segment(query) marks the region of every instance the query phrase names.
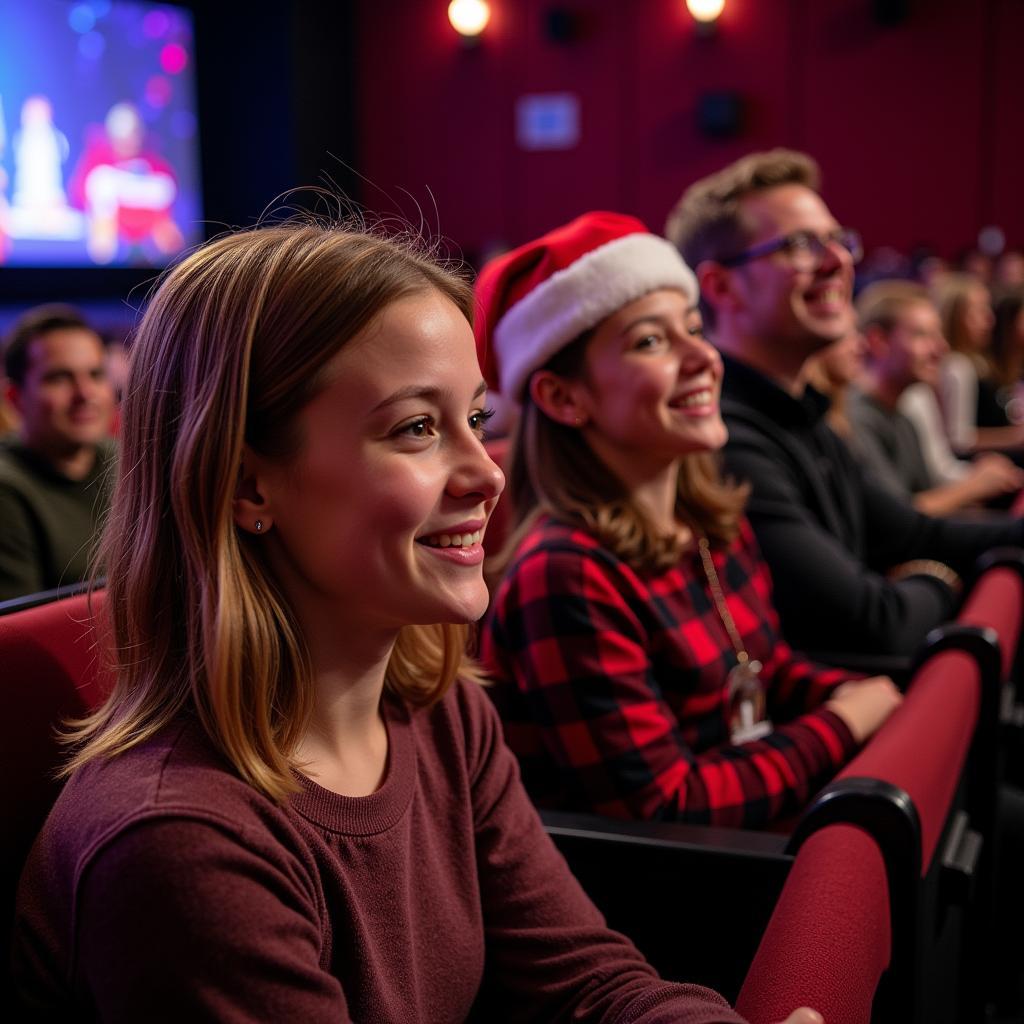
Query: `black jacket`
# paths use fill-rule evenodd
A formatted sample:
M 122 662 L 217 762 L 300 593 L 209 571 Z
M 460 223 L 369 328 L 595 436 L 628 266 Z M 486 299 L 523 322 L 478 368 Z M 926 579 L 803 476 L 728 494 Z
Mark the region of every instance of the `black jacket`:
M 748 514 L 773 575 L 775 600 L 787 641 L 804 650 L 910 655 L 930 629 L 952 616 L 957 602 L 950 588 L 932 575 L 915 575 L 894 583 L 883 574 L 894 565 L 913 559 L 936 559 L 964 574 L 981 553 L 992 547 L 1024 544 L 1024 524 L 1011 518 L 976 522 L 929 518 L 866 478 L 843 442 L 828 427 L 824 419 L 829 401 L 811 388 L 798 400 L 746 365 L 726 357 L 722 409 L 730 433 L 724 457 L 728 474 L 753 484 Z

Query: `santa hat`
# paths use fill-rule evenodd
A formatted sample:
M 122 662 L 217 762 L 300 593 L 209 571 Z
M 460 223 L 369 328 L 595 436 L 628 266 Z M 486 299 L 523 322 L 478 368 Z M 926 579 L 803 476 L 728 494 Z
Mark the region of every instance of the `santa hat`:
M 531 373 L 543 365 L 562 348 L 620 308 L 652 291 L 665 288 L 679 289 L 695 304 L 699 293 L 696 278 L 671 243 L 649 232 L 642 222 L 632 217 L 609 212 L 591 212 L 486 264 L 475 285 L 478 308 L 475 333 L 487 382 L 506 398 L 520 402 Z

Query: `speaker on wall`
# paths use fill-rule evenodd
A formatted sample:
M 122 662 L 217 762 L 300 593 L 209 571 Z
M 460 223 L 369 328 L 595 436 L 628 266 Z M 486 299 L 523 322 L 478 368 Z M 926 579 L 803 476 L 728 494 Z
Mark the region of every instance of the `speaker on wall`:
M 703 92 L 697 99 L 697 123 L 700 133 L 706 137 L 720 139 L 734 138 L 740 134 L 743 128 L 744 102 L 741 94 L 733 90 Z

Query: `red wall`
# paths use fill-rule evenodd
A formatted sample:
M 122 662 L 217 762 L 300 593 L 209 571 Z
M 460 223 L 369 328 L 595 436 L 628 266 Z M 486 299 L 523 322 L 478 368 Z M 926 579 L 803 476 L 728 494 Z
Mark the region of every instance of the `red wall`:
M 1024 58 L 1024 4 L 1019 0 L 911 0 L 908 19 L 888 29 L 873 21 L 871 0 L 728 0 L 715 37 L 700 38 L 681 0 L 491 0 L 492 21 L 478 46 L 467 49 L 446 21 L 447 0 L 358 0 L 356 21 L 358 170 L 373 184 L 362 191 L 366 206 L 418 216 L 406 188 L 423 209 L 424 217 L 472 256 L 497 243 L 517 244 L 587 209 L 604 207 L 637 214 L 656 230 L 686 184 L 746 152 L 781 144 L 810 151 L 822 164 L 825 195 L 840 220 L 861 228 L 869 247 L 930 242 L 949 254 L 973 242 L 981 225 L 999 223 L 1013 245 L 1024 246 Z M 525 152 L 516 147 L 513 104 L 523 93 L 573 91 L 580 98 L 582 127 L 579 145 L 563 152 Z M 746 102 L 746 125 L 737 139 L 704 139 L 696 128 L 697 97 L 707 90 L 739 90 Z M 582 36 L 567 45 L 545 38 L 545 13 L 556 5 L 579 12 Z

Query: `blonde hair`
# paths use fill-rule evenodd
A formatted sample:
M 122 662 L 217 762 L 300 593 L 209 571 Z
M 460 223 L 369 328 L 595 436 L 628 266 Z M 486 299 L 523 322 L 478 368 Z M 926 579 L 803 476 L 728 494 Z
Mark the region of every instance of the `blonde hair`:
M 928 290 L 922 285 L 911 281 L 895 280 L 881 280 L 873 283 L 864 289 L 857 299 L 855 304 L 859 328 L 862 332 L 866 332 L 872 327 L 877 327 L 886 332 L 891 331 L 896 325 L 903 310 L 909 307 L 923 304 L 934 308 Z
M 569 524 L 580 525 L 596 536 L 607 549 L 635 568 L 667 568 L 677 563 L 683 550 L 679 537 L 659 534 L 617 475 L 592 451 L 581 431 L 547 417 L 527 393 L 509 452 L 507 488 L 512 505 L 510 538 L 487 568 L 492 581 L 507 567 L 521 541 L 539 515 L 547 513 Z M 722 480 L 715 454 L 699 453 L 685 456 L 680 463 L 675 512 L 679 519 L 705 534 L 717 547 L 729 544 L 736 536 L 750 487 Z M 550 360 L 545 368 L 568 378 L 582 375 L 585 350 L 594 332 L 589 330 Z
M 970 291 L 979 287 L 987 292 L 987 286 L 978 278 L 970 274 L 960 273 L 950 273 L 942 276 L 936 283 L 932 291 L 932 297 L 940 317 L 943 333 L 948 343 L 953 350 L 968 354 L 976 364 L 980 371 L 987 372 L 991 366 L 985 354 L 977 352 L 965 337 L 964 313 Z
M 215 745 L 247 782 L 277 801 L 298 789 L 289 761 L 308 722 L 314 701 L 312 670 L 302 633 L 252 538 L 235 527 L 231 509 L 245 444 L 269 456 L 287 457 L 303 443 L 295 428 L 295 415 L 323 387 L 323 368 L 341 347 L 393 301 L 413 293 L 436 289 L 472 320 L 472 291 L 462 279 L 432 262 L 415 245 L 356 230 L 294 222 L 228 235 L 205 245 L 169 272 L 150 303 L 135 338 L 122 415 L 120 470 L 99 557 L 104 565 L 115 684 L 109 699 L 90 716 L 69 726 L 67 739 L 77 745 L 64 773 L 96 758 L 115 756 L 148 738 L 186 708 L 194 712 Z M 402 628 L 387 668 L 386 686 L 412 704 L 425 705 L 439 699 L 464 666 L 468 626 L 445 624 Z

